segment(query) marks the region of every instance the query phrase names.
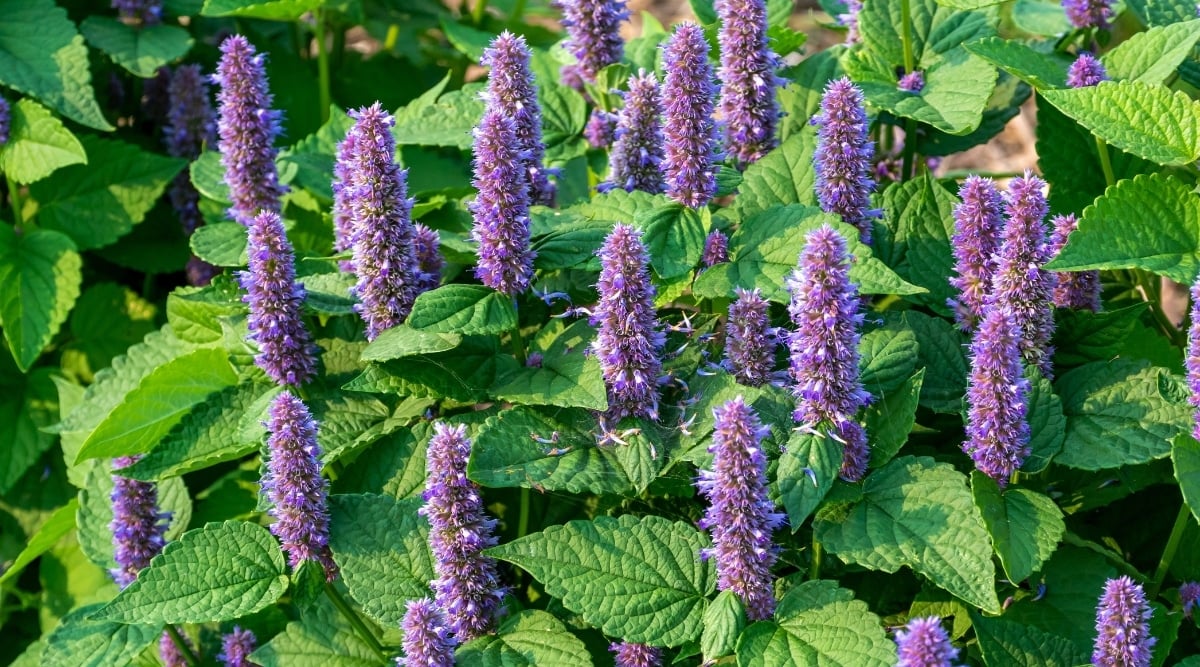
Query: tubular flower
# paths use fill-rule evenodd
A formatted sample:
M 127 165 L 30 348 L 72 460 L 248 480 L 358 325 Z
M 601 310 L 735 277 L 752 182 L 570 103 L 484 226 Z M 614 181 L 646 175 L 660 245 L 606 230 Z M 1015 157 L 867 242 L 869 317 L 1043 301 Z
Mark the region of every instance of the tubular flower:
M 262 489 L 273 506 L 269 513 L 275 520 L 269 529 L 279 539 L 293 569 L 305 561 L 312 561 L 322 566 L 330 582 L 338 576 L 338 569 L 332 558 L 329 542 L 329 517 L 327 505 L 328 481 L 321 476 L 320 448 L 317 442 L 318 426 L 305 404 L 300 399 L 285 391 L 276 396 L 271 405 L 267 426 L 269 434 L 267 445 L 269 455 L 261 482 Z
M 861 37 L 858 24 L 858 16 L 862 9 L 863 4 L 862 0 L 846 0 L 845 4 L 846 12 L 837 16 L 836 20 L 838 24 L 847 27 L 847 33 L 844 43 L 847 45 L 855 44 L 861 41 Z
M 208 85 L 198 65 L 184 65 L 177 68 L 172 74 L 167 88 L 169 101 L 164 129 L 164 142 L 168 153 L 173 156 L 194 160 L 200 156 L 206 146 L 214 146 L 216 138 L 213 109 L 210 102 Z M 190 180 L 190 175 L 186 170 L 175 177 L 168 192 L 173 207 L 179 216 L 186 234 L 190 235 L 203 221 L 198 207 L 199 194 Z
M 268 89 L 263 55 L 255 52 L 253 47 L 242 35 L 232 35 L 221 44 L 222 56 L 213 80 L 219 87 L 218 129 L 221 160 L 233 204 L 230 210 L 231 218 L 248 227 L 260 211 L 280 212 L 280 198 L 286 189 L 279 184 L 275 161 L 277 152 L 273 144 L 280 130 L 280 113 L 271 109 L 272 96 Z
M 526 174 L 522 165 L 522 152 L 518 147 L 514 122 L 497 109 L 487 109 L 474 132 L 474 185 L 479 194 L 468 206 L 474 217 L 472 237 L 478 244 L 478 261 L 475 274 L 485 285 L 510 296 L 524 292 L 532 281 L 534 252 L 530 249 L 529 204 Z
M 962 331 L 973 331 L 982 317 L 992 278 L 996 270 L 995 254 L 999 246 L 999 236 L 1003 223 L 1002 215 L 1004 199 L 991 180 L 972 175 L 965 180 L 959 190 L 961 203 L 954 208 L 955 232 L 952 241 L 956 275 L 948 280 L 959 292 L 958 297 L 949 299 L 947 305 L 955 311 L 956 320 Z
M 655 194 L 663 192 L 664 183 L 661 165 L 664 153 L 662 122 L 663 111 L 660 88 L 654 74 L 642 70 L 628 82 L 629 91 L 624 95 L 624 108 L 619 112 L 615 143 L 609 159 L 610 170 L 609 181 L 598 188 L 603 192 L 615 187 L 630 191 L 639 190 Z
M 849 278 L 848 253 L 845 241 L 837 231 L 827 225 L 808 234 L 797 269 L 787 282 L 791 297 L 789 312 L 796 329 L 791 333 L 789 343 L 791 358 L 790 369 L 797 406 L 793 416 L 796 422 L 811 426 L 825 421 L 833 427 L 836 438 L 844 444 L 844 455 L 840 475 L 845 481 L 856 482 L 865 474 L 869 457 L 865 429 L 854 419 L 857 412 L 870 401 L 870 396 L 863 388 L 859 377 L 858 330 L 862 318 L 857 290 Z
M 412 199 L 407 197 L 406 171 L 395 165 L 395 145 L 390 129 L 395 120 L 376 103 L 370 107 L 350 112 L 355 121 L 354 162 L 350 172 L 348 206 L 352 229 L 353 263 L 358 279 L 353 291 L 360 301 L 354 308 L 366 324 L 366 339 L 373 340 L 382 332 L 403 322 L 411 310 L 417 294 L 416 285 L 417 259 L 415 251 L 415 231 L 411 218 Z
M 118 11 L 119 18 L 127 24 L 135 26 L 149 26 L 161 23 L 163 8 L 161 0 L 112 0 L 112 7 Z
M 971 365 L 967 395 L 966 439 L 962 448 L 974 461 L 977 469 L 986 474 L 1003 487 L 1030 453 L 1030 432 L 1026 416 L 1026 400 L 1030 385 L 1023 375 L 1019 346 L 1019 330 L 1013 318 L 1003 307 L 993 307 L 988 309 L 971 345 Z
M 719 230 L 713 230 L 706 238 L 701 263 L 706 267 L 710 267 L 720 263 L 729 262 L 728 245 L 728 238 L 724 233 Z
M 923 90 L 925 83 L 923 72 L 919 70 L 914 70 L 903 75 L 899 80 L 897 86 L 900 90 L 914 94 L 919 93 Z
M 113 519 L 109 526 L 113 535 L 114 559 L 118 566 L 109 572 L 119 587 L 124 588 L 133 582 L 139 573 L 165 547 L 165 534 L 171 514 L 160 512 L 157 506 L 157 491 L 154 483 L 141 481 L 114 474 L 112 478 L 114 486 L 111 496 Z M 136 463 L 137 457 L 118 457 L 113 460 L 113 470 L 117 471 Z
M 255 649 L 257 645 L 257 639 L 253 632 L 234 626 L 233 631 L 222 636 L 222 650 L 218 657 L 225 667 L 257 667 L 256 663 L 250 661 L 249 656 Z
M 870 196 L 876 186 L 870 175 L 874 147 L 868 136 L 868 120 L 864 105 L 864 94 L 846 76 L 827 85 L 821 103 L 821 111 L 811 121 L 818 126 L 814 165 L 816 172 L 815 184 L 818 201 L 822 210 L 839 215 L 846 222 L 858 228 L 862 242 L 870 244 L 873 219 L 879 216 L 880 211 L 870 208 Z
M 736 299 L 729 308 L 725 334 L 725 363 L 727 368 L 741 384 L 756 387 L 764 385 L 769 381 L 774 361 L 775 344 L 769 329 L 768 313 L 769 305 L 758 289 L 746 290 L 737 288 Z
M 485 515 L 478 486 L 467 478 L 466 469 L 471 447 L 464 425 L 437 423 L 427 449 L 427 488 L 423 495 L 425 503 L 420 512 L 428 518 L 430 525 L 430 541 L 436 577 L 432 584 L 437 606 L 444 611 L 450 629 L 456 642 L 463 643 L 490 631 L 500 602 L 505 592 L 500 584 L 495 561 L 481 552 L 497 543 L 493 533 L 495 521 Z
M 623 642 L 619 643 L 612 643 L 608 648 L 614 655 L 614 667 L 660 667 L 662 663 L 661 649 L 643 644 Z
M 351 210 L 351 201 L 353 186 L 352 180 L 355 167 L 357 148 L 357 134 L 355 126 L 351 127 L 337 147 L 331 188 L 333 195 L 332 213 L 334 237 L 334 251 L 341 253 L 351 250 L 353 243 L 354 222 Z M 354 270 L 352 260 L 340 262 L 342 270 L 350 272 Z
M 1200 277 L 1191 288 L 1192 309 L 1191 309 L 1185 363 L 1189 388 L 1189 402 L 1196 410 L 1195 425 L 1193 431 L 1193 436 L 1200 440 Z
M 1084 52 L 1072 63 L 1068 70 L 1067 85 L 1072 88 L 1077 88 L 1094 86 L 1108 79 L 1106 71 L 1102 63 L 1089 53 Z
M 542 122 L 536 87 L 530 63 L 531 53 L 524 37 L 505 31 L 495 38 L 486 50 L 480 63 L 491 68 L 485 95 L 489 110 L 497 110 L 513 120 L 518 147 L 521 151 L 521 163 L 527 172 L 528 196 L 532 204 L 550 206 L 554 204 L 556 187 L 548 178 L 549 172 L 542 164 L 545 149 L 542 138 Z
M 720 49 L 720 110 L 724 123 L 727 149 L 743 167 L 760 159 L 777 145 L 776 132 L 780 111 L 776 98 L 776 89 L 782 81 L 775 75 L 780 59 L 769 49 L 766 0 L 717 0 L 715 7 L 720 19 L 719 43 Z
M 713 73 L 708 61 L 708 45 L 701 27 L 693 23 L 682 23 L 666 44 L 664 54 L 665 79 L 662 94 L 665 104 L 665 154 L 663 165 L 668 196 L 686 206 L 696 208 L 704 206 L 714 197 L 717 190 L 716 173 L 719 158 L 717 127 L 712 117 L 714 96 Z
M 905 628 L 897 632 L 896 641 L 898 646 L 899 660 L 896 667 L 952 667 L 953 661 L 958 658 L 959 650 L 953 646 L 938 617 L 911 618 Z
M 440 252 L 440 239 L 437 231 L 417 222 L 414 226 L 415 230 L 414 244 L 417 266 L 417 273 L 415 279 L 416 290 L 417 294 L 434 289 L 440 284 L 444 260 Z
M 599 330 L 591 349 L 600 363 L 608 392 L 609 410 L 607 416 L 615 422 L 627 416 L 658 419 L 658 381 L 661 371 L 660 354 L 665 338 L 658 325 L 654 302 L 655 291 L 649 275 L 649 256 L 641 240 L 641 232 L 623 224 L 616 224 L 599 251 L 601 270 L 597 287 L 600 298 L 592 320 Z
M 1179 593 L 1181 600 L 1183 613 L 1185 617 L 1190 618 L 1197 602 L 1200 602 L 1200 582 L 1193 581 L 1182 584 L 1179 589 Z
M 239 273 L 240 284 L 248 293 L 242 298 L 249 306 L 249 339 L 258 344 L 260 350 L 255 359 L 256 364 L 272 379 L 282 385 L 302 385 L 312 379 L 316 371 L 315 347 L 301 317 L 306 291 L 295 279 L 294 254 L 278 214 L 265 211 L 255 217 L 249 229 L 248 246 L 249 270 Z
M 598 109 L 594 109 L 591 113 L 584 131 L 584 137 L 590 146 L 597 149 L 609 148 L 615 140 L 618 115 Z
M 629 15 L 623 0 L 557 0 L 552 4 L 563 12 L 562 24 L 568 33 L 563 47 L 576 58 L 577 64 L 566 76 L 568 82 L 577 78 L 583 82 L 594 83 L 596 75 L 605 67 L 619 62 L 622 58 L 624 43 L 620 34 L 620 25 Z
M 444 613 L 428 598 L 408 601 L 401 625 L 403 633 L 403 649 L 404 657 L 396 659 L 399 667 L 453 667 L 455 642 L 449 635 L 449 630 Z
M 1101 309 L 1101 285 L 1099 271 L 1064 272 L 1055 274 L 1056 282 L 1053 294 L 1054 306 L 1097 312 Z M 1054 258 L 1066 244 L 1069 234 L 1077 228 L 1078 222 L 1073 214 L 1055 216 L 1051 221 L 1052 229 L 1049 243 L 1048 258 Z
M 160 636 L 159 645 L 159 654 L 164 666 L 165 667 L 188 667 L 188 663 L 182 652 L 172 639 L 169 633 L 165 632 Z M 181 633 L 184 642 L 193 653 L 195 652 L 195 646 L 190 637 Z
M 760 445 L 762 439 L 769 431 L 740 396 L 714 409 L 715 422 L 713 443 L 708 449 L 714 456 L 712 470 L 701 470 L 697 486 L 711 504 L 699 525 L 712 533 L 713 547 L 702 552 L 702 557 L 715 557 L 718 576 L 718 589 L 733 591 L 744 604 L 750 621 L 769 619 L 776 608 L 770 569 L 776 560 L 777 551 L 771 540 L 771 532 L 783 523 L 783 515 L 775 512 L 767 493 L 766 460 Z
M 1103 28 L 1108 27 L 1108 23 L 1113 14 L 1110 4 L 1110 0 L 1063 0 L 1062 5 L 1068 19 L 1075 28 Z
M 1152 661 L 1152 650 L 1157 640 L 1150 634 L 1149 626 L 1152 610 L 1147 602 L 1142 587 L 1127 576 L 1107 581 L 1098 605 L 1096 627 L 1097 632 L 1091 664 L 1101 667 L 1149 667 Z
M 997 270 L 993 279 L 989 305 L 1004 309 L 1012 315 L 1020 329 L 1020 349 L 1025 363 L 1038 368 L 1046 378 L 1052 377 L 1052 349 L 1050 342 L 1054 328 L 1053 297 L 1056 281 L 1056 275 L 1041 268 L 1052 256 L 1047 242 L 1046 201 L 1042 193 L 1044 181 L 1028 172 L 1025 176 L 1011 180 L 1006 208 L 1007 221 L 1001 236 L 1001 244 L 997 254 Z
M 11 109 L 8 101 L 0 95 L 0 146 L 5 146 L 8 142 L 10 137 L 11 121 Z

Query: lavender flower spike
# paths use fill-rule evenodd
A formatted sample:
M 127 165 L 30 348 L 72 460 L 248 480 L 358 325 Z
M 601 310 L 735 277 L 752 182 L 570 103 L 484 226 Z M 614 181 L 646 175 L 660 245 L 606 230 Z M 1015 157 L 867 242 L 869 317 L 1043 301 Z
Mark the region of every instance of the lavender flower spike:
M 351 200 L 353 189 L 352 179 L 356 164 L 357 142 L 357 131 L 352 125 L 342 140 L 338 143 L 333 171 L 333 178 L 331 186 L 333 196 L 332 213 L 334 237 L 333 249 L 340 253 L 351 250 L 353 243 L 354 222 L 351 210 Z M 353 272 L 353 261 L 340 261 L 342 271 Z
M 172 73 L 167 89 L 169 101 L 164 129 L 164 142 L 169 155 L 194 160 L 200 156 L 206 146 L 213 146 L 216 141 L 215 116 L 210 102 L 208 85 L 198 65 L 182 65 Z M 203 221 L 198 205 L 199 195 L 186 170 L 175 177 L 169 189 L 169 196 L 173 207 L 179 216 L 186 234 L 190 235 Z
M 610 148 L 615 140 L 618 118 L 617 114 L 608 112 L 601 109 L 594 109 L 589 117 L 583 133 L 585 139 L 592 148 L 601 149 Z
M 621 61 L 624 43 L 620 33 L 620 25 L 629 15 L 624 0 L 556 0 L 552 4 L 563 12 L 562 25 L 566 28 L 567 38 L 562 45 L 577 59 L 577 64 L 567 75 L 568 81 L 575 77 L 583 81 L 593 84 L 597 75 L 603 68 Z
M 619 112 L 615 143 L 609 159 L 610 168 L 609 181 L 600 185 L 598 189 L 603 192 L 616 187 L 630 191 L 639 190 L 655 194 L 663 192 L 664 183 L 661 165 L 664 154 L 664 143 L 661 118 L 663 113 L 660 87 L 654 74 L 642 70 L 628 81 L 628 91 L 624 96 L 624 108 Z
M 704 267 L 711 267 L 717 264 L 729 261 L 728 244 L 728 238 L 724 233 L 719 230 L 713 230 L 706 238 L 702 256 L 701 262 Z
M 748 291 L 740 288 L 736 290 L 737 298 L 729 307 L 725 333 L 725 365 L 740 384 L 757 387 L 769 382 L 774 362 L 775 342 L 770 331 L 768 317 L 769 304 L 757 288 Z
M 724 121 L 727 149 L 743 167 L 760 159 L 777 145 L 776 128 L 781 114 L 776 98 L 776 90 L 783 82 L 775 73 L 779 66 L 779 58 L 769 49 L 766 0 L 717 0 L 714 6 L 721 21 L 718 39 L 720 47 L 720 111 Z
M 991 477 L 1002 487 L 1022 464 L 1030 452 L 1030 431 L 1026 416 L 1026 400 L 1030 385 L 1023 375 L 1019 346 L 1019 329 L 1010 314 L 1003 307 L 990 307 L 987 311 L 971 345 L 971 365 L 967 395 L 966 441 L 962 448 L 974 461 L 977 469 Z
M 905 628 L 897 632 L 896 641 L 898 646 L 899 660 L 896 667 L 953 667 L 953 661 L 958 658 L 959 650 L 953 646 L 938 617 L 911 618 Z
M 403 632 L 403 658 L 398 658 L 396 664 L 400 667 L 453 667 L 455 642 L 450 636 L 445 616 L 440 608 L 427 598 L 407 601 L 406 610 L 401 625 Z
M 1127 576 L 1107 581 L 1098 605 L 1096 626 L 1097 632 L 1091 664 L 1101 667 L 1150 667 L 1152 660 L 1152 650 L 1157 640 L 1150 635 L 1149 626 L 1152 610 L 1146 600 L 1142 587 Z
M 161 0 L 112 0 L 112 7 L 118 11 L 119 18 L 127 24 L 139 27 L 155 25 L 161 23 L 163 8 Z
M 1089 53 L 1084 52 L 1074 61 L 1068 69 L 1067 85 L 1072 88 L 1077 88 L 1094 86 L 1108 79 L 1106 70 L 1102 63 Z
M 950 299 L 947 304 L 955 311 L 956 321 L 961 329 L 968 332 L 973 331 L 982 317 L 992 278 L 996 271 L 995 254 L 999 245 L 999 236 L 1002 225 L 1003 197 L 990 179 L 970 175 L 960 187 L 959 194 L 962 202 L 954 208 L 955 232 L 952 241 L 956 275 L 948 280 L 959 292 L 958 297 Z
M 799 257 L 799 267 L 787 282 L 791 297 L 789 312 L 796 329 L 790 336 L 791 374 L 797 406 L 793 416 L 796 422 L 811 426 L 824 422 L 833 427 L 833 435 L 845 445 L 840 475 L 845 481 L 856 482 L 866 473 L 869 455 L 865 430 L 855 419 L 855 414 L 871 400 L 859 379 L 858 330 L 862 318 L 857 290 L 849 278 L 849 255 L 844 238 L 832 226 L 825 225 L 807 235 L 805 246 Z
M 1181 601 L 1183 615 L 1187 618 L 1191 618 L 1192 613 L 1197 603 L 1200 602 L 1200 582 L 1191 581 L 1183 583 L 1179 588 L 1179 594 Z
M 899 90 L 915 94 L 920 93 L 923 89 L 925 85 L 924 75 L 921 70 L 914 70 L 903 75 L 899 80 L 897 86 Z
M 863 0 L 846 0 L 845 5 L 846 12 L 837 16 L 836 19 L 837 24 L 847 27 L 847 33 L 844 42 L 847 45 L 852 45 L 861 41 L 861 36 L 859 30 L 858 17 L 863 5 Z
M 428 518 L 431 527 L 429 539 L 437 578 L 432 582 L 436 603 L 445 613 L 448 624 L 456 642 L 463 643 L 490 631 L 500 602 L 505 592 L 499 581 L 495 560 L 481 553 L 498 542 L 493 534 L 495 521 L 484 514 L 479 487 L 467 478 L 466 469 L 471 447 L 465 426 L 436 423 L 427 450 L 427 488 L 423 495 L 425 503 L 420 512 Z
M 716 173 L 719 158 L 717 127 L 712 117 L 714 92 L 713 73 L 708 61 L 709 48 L 702 27 L 693 23 L 682 23 L 666 44 L 664 54 L 665 79 L 662 94 L 665 104 L 665 155 L 663 166 L 668 196 L 688 207 L 697 208 L 704 206 L 715 196 L 717 190 Z
M 187 660 L 168 632 L 163 632 L 159 641 L 159 656 L 163 663 L 164 667 L 188 667 Z M 189 636 L 181 633 L 184 642 L 194 654 L 195 648 L 194 644 Z
M 1190 314 L 1190 326 L 1188 332 L 1185 363 L 1189 388 L 1189 403 L 1195 408 L 1196 414 L 1193 436 L 1200 441 L 1200 277 L 1191 288 L 1192 307 Z
M 1062 5 L 1068 19 L 1075 28 L 1106 28 L 1113 14 L 1110 4 L 1110 0 L 1062 0 Z
M 308 409 L 300 399 L 285 391 L 276 396 L 271 405 L 267 425 L 269 435 L 267 446 L 269 455 L 261 482 L 261 488 L 273 506 L 269 513 L 275 520 L 269 529 L 279 539 L 293 569 L 305 561 L 312 561 L 323 566 L 327 579 L 333 581 L 339 574 L 329 546 L 329 517 L 327 505 L 328 481 L 321 476 L 320 448 L 317 442 L 317 425 Z
M 416 289 L 418 294 L 434 289 L 440 284 L 444 260 L 440 253 L 440 239 L 437 231 L 416 222 L 414 245 L 417 264 Z
M 666 339 L 659 329 L 654 304 L 655 290 L 649 276 L 649 256 L 641 239 L 641 232 L 623 224 L 616 224 L 599 251 L 601 271 L 597 287 L 600 298 L 592 320 L 599 328 L 591 349 L 600 363 L 608 392 L 609 409 L 607 414 L 614 422 L 628 416 L 658 419 L 658 381 L 661 371 L 660 351 Z
M 255 358 L 256 364 L 277 383 L 284 385 L 303 385 L 313 378 L 316 370 L 316 349 L 302 319 L 302 305 L 306 296 L 305 288 L 295 280 L 294 253 L 278 213 L 264 211 L 253 220 L 249 230 L 248 244 L 249 270 L 239 273 L 240 285 L 249 292 L 242 299 L 249 304 L 249 338 L 259 346 L 260 351 Z
M 494 39 L 490 47 L 485 50 L 481 63 L 491 68 L 485 95 L 489 110 L 497 110 L 514 121 L 517 146 L 522 150 L 521 161 L 527 172 L 528 194 L 532 204 L 550 206 L 554 204 L 556 187 L 548 178 L 549 172 L 542 164 L 545 149 L 542 138 L 542 122 L 536 87 L 530 63 L 532 53 L 523 36 L 505 31 Z
M 222 652 L 217 656 L 225 667 L 257 667 L 256 663 L 251 662 L 249 658 L 257 646 L 257 639 L 253 632 L 235 626 L 232 631 L 222 637 Z
M 769 431 L 740 396 L 714 409 L 715 422 L 713 443 L 708 450 L 714 455 L 713 470 L 701 470 L 697 486 L 711 504 L 699 525 L 711 532 L 714 546 L 701 552 L 702 557 L 715 557 L 718 576 L 718 590 L 732 590 L 743 603 L 751 621 L 768 619 L 774 614 L 775 604 L 771 568 L 776 561 L 777 551 L 771 540 L 771 532 L 783 523 L 783 515 L 775 512 L 767 493 L 766 459 L 759 444 Z
M 468 205 L 475 219 L 471 237 L 478 243 L 478 262 L 474 273 L 485 285 L 511 296 L 524 292 L 532 281 L 534 253 L 531 249 L 528 212 L 529 204 L 526 176 L 522 163 L 523 152 L 518 148 L 515 124 L 501 110 L 488 108 L 474 132 L 474 185 L 478 192 L 476 199 Z
M 614 654 L 614 667 L 660 667 L 662 663 L 661 649 L 643 644 L 623 642 L 610 644 L 609 650 Z
M 9 103 L 4 97 L 0 96 L 0 147 L 6 145 L 10 139 L 11 119 L 11 109 Z
M 1101 286 L 1099 270 L 1068 272 L 1057 273 L 1053 299 L 1054 305 L 1060 307 L 1098 312 L 1101 308 Z M 1052 229 L 1048 252 L 1050 258 L 1055 257 L 1066 244 L 1069 234 L 1077 228 L 1078 222 L 1073 214 L 1055 216 L 1051 221 Z
M 1057 279 L 1056 275 L 1041 268 L 1052 256 L 1047 240 L 1048 231 L 1045 220 L 1047 205 L 1042 190 L 1045 182 L 1027 171 L 1025 176 L 1013 179 L 1009 186 L 1009 196 L 1005 207 L 1008 220 L 1004 228 L 997 257 L 997 271 L 993 279 L 989 305 L 1004 309 L 1011 314 L 1020 329 L 1020 349 L 1025 363 L 1039 368 L 1046 378 L 1052 377 L 1052 349 L 1050 342 L 1054 328 L 1052 297 Z
M 862 92 L 847 76 L 827 84 L 821 103 L 821 111 L 811 121 L 818 126 L 814 165 L 816 172 L 815 184 L 818 201 L 823 211 L 840 215 L 844 221 L 858 228 L 862 242 L 870 243 L 872 231 L 872 220 L 880 215 L 880 211 L 870 208 L 870 196 L 876 186 L 870 175 L 874 147 L 868 136 L 869 125 Z
M 111 496 L 113 516 L 110 526 L 113 536 L 114 556 L 117 566 L 109 572 L 119 587 L 124 588 L 133 582 L 139 573 L 165 547 L 165 534 L 171 514 L 160 512 L 157 506 L 157 491 L 154 483 L 141 481 L 114 474 L 112 478 L 114 486 Z M 118 457 L 113 460 L 113 470 L 117 471 L 136 463 L 137 457 Z
M 256 53 L 252 45 L 242 35 L 232 35 L 221 44 L 222 56 L 213 80 L 219 87 L 218 129 L 221 160 L 233 204 L 230 210 L 231 218 L 248 227 L 260 211 L 280 212 L 280 199 L 286 189 L 279 184 L 275 161 L 277 152 L 273 144 L 280 130 L 280 113 L 271 109 L 272 96 L 268 89 L 263 55 Z

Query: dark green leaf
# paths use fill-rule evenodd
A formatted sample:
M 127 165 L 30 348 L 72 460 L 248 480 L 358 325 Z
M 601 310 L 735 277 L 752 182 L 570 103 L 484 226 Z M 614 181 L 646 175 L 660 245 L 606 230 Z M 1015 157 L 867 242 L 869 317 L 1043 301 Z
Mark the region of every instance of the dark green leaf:
M 588 408 L 601 411 L 608 409 L 606 390 L 599 363 L 595 358 L 586 356 L 581 352 L 545 357 L 540 367 L 519 369 L 514 377 L 506 377 L 503 385 L 492 388 L 491 393 L 500 399 L 520 404 Z
M 928 291 L 911 298 L 944 315 L 951 314 L 945 302 L 958 294 L 947 280 L 955 272 L 950 240 L 954 234 L 953 210 L 958 200 L 944 184 L 925 174 L 912 180 L 890 186 L 883 194 L 883 208 L 891 219 L 889 225 L 894 231 L 890 238 L 882 237 L 876 242 L 875 251 L 880 258 L 907 282 L 924 288 Z
M 702 256 L 706 237 L 711 226 L 711 215 L 707 208 L 697 210 L 674 203 L 670 203 L 636 219 L 637 224 L 644 232 L 643 240 L 651 257 L 651 264 L 658 275 L 666 280 L 687 274 L 698 264 Z
M 916 412 L 922 387 L 926 376 L 932 371 L 923 367 L 893 391 L 874 401 L 866 407 L 864 419 L 871 450 L 870 464 L 872 468 L 878 468 L 891 460 L 906 442 L 915 423 Z
M 986 664 L 1007 667 L 1075 667 L 1088 662 L 1089 656 L 1065 638 L 1049 633 L 1032 626 L 1024 625 L 1001 618 L 992 618 L 972 613 L 973 623 Z
M 83 21 L 80 28 L 87 40 L 94 46 L 109 55 L 113 61 L 134 75 L 144 78 L 152 78 L 160 68 L 185 55 L 191 48 L 193 40 L 187 31 L 177 26 L 163 24 L 133 27 L 112 18 L 100 16 L 90 16 Z
M 417 299 L 407 321 L 408 327 L 430 333 L 453 333 L 464 335 L 504 333 L 517 326 L 517 314 L 511 298 L 482 285 L 450 284 L 421 294 Z
M 155 624 L 141 625 L 129 625 L 108 621 L 94 621 L 89 618 L 101 605 L 96 604 L 80 607 L 63 618 L 61 623 L 49 636 L 39 664 L 44 667 L 123 667 L 131 663 L 141 653 L 161 636 L 161 627 Z

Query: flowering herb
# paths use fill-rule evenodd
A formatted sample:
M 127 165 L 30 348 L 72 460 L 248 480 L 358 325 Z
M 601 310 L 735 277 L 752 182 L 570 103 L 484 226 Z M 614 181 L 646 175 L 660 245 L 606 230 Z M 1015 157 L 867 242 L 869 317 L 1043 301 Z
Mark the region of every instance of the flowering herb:
M 816 173 L 816 190 L 818 202 L 824 211 L 840 215 L 844 221 L 857 227 L 863 243 L 870 243 L 872 235 L 872 220 L 880 215 L 880 211 L 871 208 L 870 196 L 876 186 L 871 177 L 871 160 L 874 148 L 868 136 L 868 122 L 862 91 L 847 78 L 842 78 L 828 84 L 822 97 L 820 114 L 812 118 L 818 128 L 817 145 L 813 162 Z
M 780 113 L 776 98 L 776 89 L 782 83 L 775 73 L 779 65 L 778 57 L 769 49 L 767 3 L 763 0 L 716 0 L 715 7 L 720 19 L 719 41 L 721 64 L 718 72 L 720 80 L 720 112 L 725 124 L 727 151 L 743 166 L 761 159 L 777 144 L 776 129 Z
M 665 188 L 661 166 L 664 154 L 663 137 L 661 116 L 663 112 L 660 87 L 653 73 L 642 72 L 630 79 L 625 97 L 625 105 L 619 113 L 616 134 L 616 142 L 611 153 L 609 181 L 600 186 L 600 191 L 608 191 L 615 186 L 629 191 L 640 190 L 653 194 L 662 192 Z
M 686 206 L 697 208 L 706 205 L 717 192 L 716 171 L 719 157 L 717 127 L 712 118 L 714 90 L 712 69 L 708 62 L 709 48 L 700 25 L 686 23 L 678 27 L 665 46 L 663 58 L 666 73 L 662 91 L 665 112 L 664 129 L 665 152 L 662 164 L 668 196 Z
M 1127 576 L 1107 580 L 1097 608 L 1096 623 L 1096 637 L 1091 664 L 1103 667 L 1149 667 L 1157 639 L 1150 635 L 1149 623 L 1153 612 L 1148 604 L 1142 587 Z
M 953 667 L 953 661 L 958 658 L 959 652 L 952 644 L 938 617 L 912 618 L 902 630 L 897 631 L 896 635 L 899 657 L 898 667 Z

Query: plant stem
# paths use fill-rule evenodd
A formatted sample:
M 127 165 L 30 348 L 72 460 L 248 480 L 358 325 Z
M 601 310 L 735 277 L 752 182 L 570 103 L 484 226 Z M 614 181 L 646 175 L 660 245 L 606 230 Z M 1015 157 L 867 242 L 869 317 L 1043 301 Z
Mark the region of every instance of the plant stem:
M 317 42 L 318 72 L 320 115 L 322 124 L 329 120 L 331 100 L 331 85 L 329 55 L 325 42 L 326 36 L 325 15 L 323 10 L 318 10 L 316 17 L 315 35 Z
M 1153 579 L 1147 592 L 1148 599 L 1152 600 L 1156 598 L 1177 551 L 1185 531 L 1192 519 L 1191 511 L 1186 502 L 1183 501 L 1171 533 L 1165 547 Z
M 1098 137 L 1094 137 L 1101 165 L 1106 180 L 1106 184 L 1109 188 L 1114 185 L 1116 181 L 1111 163 L 1109 152 L 1106 143 Z
M 191 667 L 197 667 L 200 663 L 199 659 L 173 624 L 166 624 L 165 630 L 172 642 L 176 647 L 187 664 Z
M 525 365 L 527 358 L 527 354 L 523 338 L 520 330 L 519 313 L 515 297 L 513 303 L 514 312 L 518 312 L 517 323 L 513 328 L 511 334 L 511 342 L 513 355 L 521 365 Z
M 901 0 L 903 53 L 904 61 L 905 73 L 911 73 L 915 68 L 915 59 L 913 50 L 911 8 L 911 0 Z
M 471 15 L 473 23 L 477 26 L 481 25 L 486 15 L 486 11 L 488 3 L 488 0 L 477 0 L 475 6 L 473 7 Z
M 325 589 L 327 596 L 338 610 L 350 623 L 356 632 L 380 658 L 386 660 L 386 655 L 381 644 L 358 615 L 352 609 L 347 601 L 331 582 L 326 582 Z
M 531 500 L 531 490 L 527 487 L 521 488 L 517 533 L 518 539 L 527 535 L 528 531 Z
M 14 220 L 16 229 L 20 230 L 24 224 L 23 213 L 23 203 L 20 196 L 19 186 L 12 177 L 6 175 L 6 179 L 9 193 L 9 199 L 13 212 Z
M 1156 276 L 1148 272 L 1135 272 L 1137 286 L 1145 300 L 1150 307 L 1151 315 L 1167 337 L 1175 344 L 1182 347 L 1186 345 L 1186 330 L 1176 328 L 1163 309 L 1160 289 L 1155 285 Z
M 910 180 L 915 174 L 915 147 L 916 121 L 910 118 L 905 118 L 905 132 L 903 152 L 901 176 L 903 180 Z
M 814 532 L 812 544 L 812 558 L 810 566 L 809 580 L 820 580 L 823 553 L 823 549 Z
M 518 23 L 522 17 L 526 6 L 526 0 L 515 0 L 514 6 L 509 18 L 509 23 L 512 24 Z

